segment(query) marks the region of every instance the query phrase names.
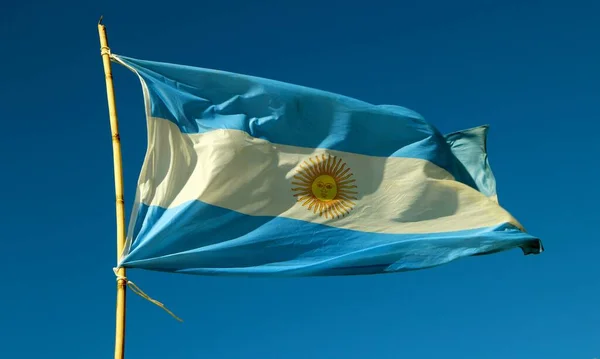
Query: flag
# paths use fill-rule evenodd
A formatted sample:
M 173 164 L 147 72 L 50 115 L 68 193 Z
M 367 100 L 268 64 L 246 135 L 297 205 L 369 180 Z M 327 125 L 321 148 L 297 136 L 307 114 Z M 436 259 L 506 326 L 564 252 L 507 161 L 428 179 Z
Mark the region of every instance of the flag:
M 537 254 L 543 250 L 539 239 L 526 233 L 521 224 L 498 204 L 494 178 L 487 159 L 485 126 L 443 135 L 416 112 L 400 106 L 375 105 L 337 94 L 262 78 L 208 69 L 136 59 L 113 54 L 111 59 L 139 75 L 146 107 L 148 148 L 139 178 L 124 251 L 119 264 L 123 267 L 190 274 L 264 276 L 312 276 L 374 274 L 430 268 L 461 258 L 519 248 L 526 254 Z

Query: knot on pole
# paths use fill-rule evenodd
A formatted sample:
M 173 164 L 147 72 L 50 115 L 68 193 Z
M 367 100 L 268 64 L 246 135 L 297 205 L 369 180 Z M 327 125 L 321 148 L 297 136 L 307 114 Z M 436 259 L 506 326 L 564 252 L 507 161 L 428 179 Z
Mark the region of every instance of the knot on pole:
M 114 273 L 118 282 L 122 282 L 132 290 L 136 294 L 152 303 L 156 305 L 164 310 L 174 318 L 180 322 L 184 321 L 177 316 L 168 309 L 166 308 L 164 304 L 152 298 L 139 288 L 136 284 L 131 281 L 125 276 L 118 274 L 120 268 L 116 267 L 112 269 Z

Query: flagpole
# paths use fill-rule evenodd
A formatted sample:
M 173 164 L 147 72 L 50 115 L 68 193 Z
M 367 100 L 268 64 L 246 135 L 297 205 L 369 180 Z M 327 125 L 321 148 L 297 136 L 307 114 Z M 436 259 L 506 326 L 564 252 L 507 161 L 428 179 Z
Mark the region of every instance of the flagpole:
M 116 109 L 115 98 L 111 66 L 110 53 L 105 26 L 102 23 L 102 16 L 98 24 L 98 29 L 105 76 L 110 123 L 112 139 L 116 204 L 117 253 L 117 263 L 122 253 L 125 243 L 125 220 L 123 186 L 122 162 L 120 138 L 118 128 L 118 119 Z M 125 330 L 125 319 L 126 287 L 127 283 L 125 269 L 119 267 L 117 274 L 116 328 L 115 337 L 115 359 L 124 359 Z

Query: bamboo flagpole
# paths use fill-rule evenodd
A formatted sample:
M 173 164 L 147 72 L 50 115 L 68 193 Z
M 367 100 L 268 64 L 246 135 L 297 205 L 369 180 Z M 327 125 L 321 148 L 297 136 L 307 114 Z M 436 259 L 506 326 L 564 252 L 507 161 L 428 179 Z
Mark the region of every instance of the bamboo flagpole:
M 102 16 L 98 23 L 98 27 L 101 49 L 101 55 L 103 62 L 107 94 L 108 106 L 112 139 L 116 203 L 117 254 L 117 263 L 123 251 L 125 243 L 125 222 L 122 162 L 121 147 L 118 126 L 118 120 L 116 108 L 113 81 L 111 67 L 110 50 L 105 27 L 102 23 Z M 125 325 L 126 288 L 127 284 L 126 273 L 124 268 L 119 268 L 116 273 L 117 277 L 116 329 L 115 338 L 115 359 L 124 359 Z

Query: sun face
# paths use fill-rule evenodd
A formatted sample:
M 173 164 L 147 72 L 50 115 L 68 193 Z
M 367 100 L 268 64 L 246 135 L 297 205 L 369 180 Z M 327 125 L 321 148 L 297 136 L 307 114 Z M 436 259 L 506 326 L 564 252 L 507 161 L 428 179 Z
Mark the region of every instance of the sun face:
M 339 218 L 349 214 L 355 204 L 352 200 L 357 200 L 357 196 L 355 181 L 352 174 L 346 164 L 339 157 L 322 154 L 323 155 L 310 158 L 301 164 L 292 182 L 295 186 L 292 190 L 298 202 L 302 202 L 302 206 L 305 206 L 314 213 L 327 218 Z

